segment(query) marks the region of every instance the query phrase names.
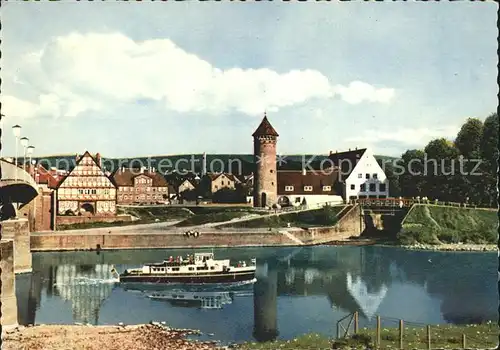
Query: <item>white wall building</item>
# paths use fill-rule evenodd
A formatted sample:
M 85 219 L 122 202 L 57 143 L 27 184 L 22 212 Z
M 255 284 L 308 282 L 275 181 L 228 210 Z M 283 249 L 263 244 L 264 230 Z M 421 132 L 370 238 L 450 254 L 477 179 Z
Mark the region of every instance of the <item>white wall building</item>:
M 385 173 L 382 168 L 378 163 L 371 149 L 357 149 L 344 152 L 331 152 L 329 157 L 335 165 L 339 167 L 341 171 L 339 181 L 343 183 L 344 191 L 344 198 L 347 200 L 357 198 L 385 198 L 389 197 L 389 183 Z

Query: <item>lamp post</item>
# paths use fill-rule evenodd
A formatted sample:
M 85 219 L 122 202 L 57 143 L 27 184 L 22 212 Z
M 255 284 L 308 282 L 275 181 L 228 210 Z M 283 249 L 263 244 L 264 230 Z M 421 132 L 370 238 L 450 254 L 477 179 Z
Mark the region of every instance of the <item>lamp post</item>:
M 30 174 L 33 178 L 34 176 L 34 172 L 31 171 L 33 165 L 32 162 L 32 157 L 35 147 L 31 145 L 29 146 L 28 146 L 26 150 L 27 150 L 27 154 L 29 157 L 29 168 Z
M 27 147 L 29 143 L 29 139 L 26 137 L 24 137 L 20 139 L 20 142 L 23 148 L 23 171 L 24 169 L 23 176 L 24 178 L 24 176 L 26 169 L 26 163 Z M 23 178 L 25 181 L 27 180 Z
M 16 125 L 12 127 L 13 133 L 15 137 L 15 165 L 17 169 L 17 162 L 18 148 L 19 138 L 21 130 L 21 126 L 17 125 Z M 17 170 L 16 168 L 15 177 L 14 181 L 15 179 L 17 182 Z

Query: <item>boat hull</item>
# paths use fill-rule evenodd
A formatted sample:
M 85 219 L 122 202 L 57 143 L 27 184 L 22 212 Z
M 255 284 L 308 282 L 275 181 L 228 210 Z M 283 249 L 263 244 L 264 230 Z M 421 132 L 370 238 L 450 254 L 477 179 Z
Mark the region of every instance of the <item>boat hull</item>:
M 253 280 L 255 277 L 255 271 L 247 271 L 249 272 L 227 273 L 210 274 L 188 275 L 181 275 L 177 276 L 173 275 L 158 275 L 148 274 L 138 275 L 134 274 L 126 275 L 128 274 L 120 275 L 120 283 L 144 283 L 167 284 L 175 284 L 179 283 L 184 284 L 201 284 L 214 283 L 218 284 L 223 283 L 228 283 L 243 282 Z

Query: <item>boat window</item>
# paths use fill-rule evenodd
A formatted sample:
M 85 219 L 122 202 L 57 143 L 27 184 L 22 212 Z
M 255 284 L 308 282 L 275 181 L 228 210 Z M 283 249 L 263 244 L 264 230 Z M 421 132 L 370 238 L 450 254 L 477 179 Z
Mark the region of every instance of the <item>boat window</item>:
M 193 267 L 189 267 L 189 271 L 191 271 L 195 269 Z
M 179 271 L 179 269 L 177 266 L 176 268 L 172 268 L 172 271 Z
M 213 270 L 215 269 L 214 266 L 211 266 L 210 269 Z

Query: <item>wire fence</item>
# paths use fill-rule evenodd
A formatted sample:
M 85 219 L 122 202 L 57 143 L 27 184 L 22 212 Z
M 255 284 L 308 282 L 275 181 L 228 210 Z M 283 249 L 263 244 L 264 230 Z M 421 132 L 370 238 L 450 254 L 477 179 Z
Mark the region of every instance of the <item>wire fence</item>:
M 462 326 L 451 325 L 447 324 L 433 325 L 415 321 L 406 320 L 385 316 L 379 316 L 369 319 L 359 319 L 359 313 L 355 312 L 344 317 L 336 323 L 336 343 L 345 345 L 350 344 L 355 348 L 360 348 L 354 346 L 366 346 L 362 348 L 391 349 L 492 349 L 496 349 L 498 345 L 498 324 L 492 322 Z M 347 342 L 350 338 L 351 342 Z

